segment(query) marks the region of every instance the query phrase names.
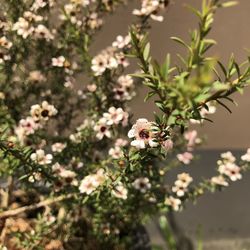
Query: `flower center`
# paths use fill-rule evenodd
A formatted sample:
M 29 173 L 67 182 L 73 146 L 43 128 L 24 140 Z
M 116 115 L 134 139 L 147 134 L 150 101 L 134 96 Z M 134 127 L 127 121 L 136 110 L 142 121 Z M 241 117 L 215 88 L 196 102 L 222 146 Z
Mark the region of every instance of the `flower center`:
M 106 127 L 102 126 L 100 129 L 100 130 L 102 133 L 106 131 Z
M 145 129 L 141 130 L 139 133 L 139 137 L 142 139 L 148 139 L 149 137 L 149 131 Z
M 49 111 L 45 109 L 45 110 L 42 111 L 41 114 L 43 117 L 47 117 L 49 115 Z

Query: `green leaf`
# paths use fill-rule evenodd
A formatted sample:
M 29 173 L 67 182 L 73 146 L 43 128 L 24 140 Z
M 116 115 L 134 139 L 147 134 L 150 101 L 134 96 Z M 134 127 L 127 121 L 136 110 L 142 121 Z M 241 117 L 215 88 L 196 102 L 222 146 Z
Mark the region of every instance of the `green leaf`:
M 188 49 L 190 51 L 192 51 L 191 47 L 181 39 L 177 37 L 171 37 L 172 40 L 182 45 Z
M 220 7 L 227 8 L 227 7 L 231 7 L 237 5 L 238 5 L 238 1 L 232 1 L 228 2 L 222 3 L 218 6 Z
M 147 43 L 144 49 L 143 53 L 143 57 L 145 61 L 148 61 L 150 53 L 150 43 Z

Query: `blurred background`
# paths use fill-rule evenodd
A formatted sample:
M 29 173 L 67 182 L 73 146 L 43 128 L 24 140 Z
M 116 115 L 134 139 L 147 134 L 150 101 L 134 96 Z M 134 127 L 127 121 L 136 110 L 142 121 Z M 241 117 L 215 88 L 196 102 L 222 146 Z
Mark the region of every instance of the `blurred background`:
M 188 204 L 186 210 L 176 215 L 178 223 L 188 237 L 193 239 L 196 243 L 199 237 L 203 241 L 204 249 L 211 250 L 250 250 L 250 201 L 249 197 L 250 181 L 250 176 L 248 172 L 241 181 L 233 184 L 222 193 L 208 194 L 199 199 L 197 205 Z M 207 134 L 208 139 L 202 150 L 198 152 L 200 159 L 191 166 L 178 170 L 190 172 L 194 178 L 202 176 L 209 177 L 215 174 L 216 162 L 222 152 L 231 149 L 239 158 L 250 145 L 250 89 L 246 89 L 244 95 L 237 94 L 234 96 L 238 106 L 231 105 L 232 114 L 220 107 L 217 113 L 210 117 L 215 123 L 205 122 L 202 127 L 198 126 L 201 135 Z M 209 53 L 219 58 L 224 62 L 228 61 L 231 53 L 234 53 L 236 60 L 242 62 L 247 59 L 248 54 L 246 49 L 250 48 L 250 0 L 239 0 L 237 6 L 217 11 L 213 29 L 209 37 L 215 39 L 218 44 Z M 178 36 L 185 40 L 189 39 L 187 32 L 197 26 L 197 18 L 189 11 L 185 5 L 191 5 L 197 8 L 201 6 L 201 0 L 173 0 L 165 14 L 163 23 L 151 22 L 152 26 L 150 37 L 152 56 L 161 62 L 167 53 L 171 54 L 174 63 L 177 62 L 176 53 L 182 54 L 184 52 L 178 44 L 170 40 L 170 36 Z M 128 25 L 132 23 L 134 19 L 131 15 L 132 10 L 139 6 L 139 1 L 128 1 L 127 6 L 119 8 L 114 15 L 106 19 L 104 27 L 97 37 L 92 49 L 92 55 L 110 45 L 117 35 L 126 35 Z M 145 88 L 141 88 L 137 97 L 132 104 L 132 109 L 135 114 L 134 118 L 144 117 L 149 119 L 153 117 L 153 113 L 156 109 L 151 102 L 144 103 L 143 99 L 147 91 Z M 152 241 L 158 243 L 162 241 L 158 231 L 152 223 L 149 227 Z M 177 172 L 170 175 L 168 180 L 171 184 L 175 179 Z
M 239 0 L 239 5 L 218 11 L 215 20 L 213 29 L 209 37 L 216 40 L 218 44 L 209 53 L 216 56 L 226 63 L 233 52 L 237 61 L 242 62 L 247 59 L 248 54 L 246 49 L 250 49 L 250 0 Z M 238 108 L 230 104 L 233 113 L 231 114 L 223 108 L 219 108 L 219 111 L 211 117 L 214 123 L 205 123 L 203 127 L 198 129 L 203 133 L 207 134 L 208 140 L 204 147 L 208 149 L 221 149 L 225 148 L 240 149 L 250 146 L 250 130 L 249 132 L 250 116 L 248 110 L 250 107 L 250 89 L 246 89 L 243 96 L 235 95 L 235 99 L 238 104 Z M 188 32 L 197 26 L 197 17 L 187 9 L 186 5 L 191 5 L 199 9 L 202 0 L 171 0 L 171 3 L 167 11 L 164 15 L 164 23 L 152 21 L 152 28 L 150 32 L 150 39 L 152 51 L 152 56 L 160 62 L 164 59 L 167 53 L 171 54 L 174 63 L 179 61 L 175 55 L 178 53 L 182 54 L 184 51 L 178 44 L 170 40 L 170 36 L 177 36 L 189 41 Z M 139 1 L 129 0 L 127 5 L 118 9 L 114 15 L 107 18 L 102 30 L 98 35 L 92 49 L 92 54 L 95 54 L 113 42 L 117 35 L 125 35 L 127 31 L 127 27 L 136 19 L 130 14 L 134 8 L 139 7 Z M 143 117 L 148 118 L 152 118 L 153 111 L 156 110 L 151 102 L 143 103 L 146 91 L 145 89 L 140 89 L 139 94 L 132 105 L 133 111 L 135 114 L 135 118 Z

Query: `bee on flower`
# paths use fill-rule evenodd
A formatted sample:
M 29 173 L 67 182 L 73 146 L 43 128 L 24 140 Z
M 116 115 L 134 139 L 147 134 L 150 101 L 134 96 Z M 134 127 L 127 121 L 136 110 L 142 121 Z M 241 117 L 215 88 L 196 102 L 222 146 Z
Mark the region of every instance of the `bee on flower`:
M 120 181 L 112 190 L 111 192 L 112 194 L 113 195 L 118 198 L 125 200 L 127 199 L 128 195 L 128 191 Z
M 156 136 L 154 131 L 155 125 L 152 123 L 154 122 L 150 122 L 146 119 L 142 118 L 140 120 L 139 118 L 128 133 L 128 137 L 130 138 L 134 138 L 135 139 L 131 142 L 131 146 L 133 146 L 139 149 L 143 149 L 147 146 L 153 147 L 157 147 L 158 146 L 158 142 L 156 142 Z

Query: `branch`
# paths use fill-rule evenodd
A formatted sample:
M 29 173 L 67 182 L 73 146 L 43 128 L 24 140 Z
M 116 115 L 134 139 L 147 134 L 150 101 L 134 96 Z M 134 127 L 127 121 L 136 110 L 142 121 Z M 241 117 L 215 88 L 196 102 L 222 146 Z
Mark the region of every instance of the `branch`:
M 2 219 L 15 216 L 21 213 L 30 211 L 43 207 L 48 206 L 61 201 L 69 199 L 73 197 L 73 194 L 69 194 L 67 195 L 62 195 L 58 197 L 54 198 L 49 198 L 51 199 L 44 200 L 36 204 L 32 204 L 32 205 L 25 206 L 15 209 L 5 211 L 0 213 L 0 219 Z

